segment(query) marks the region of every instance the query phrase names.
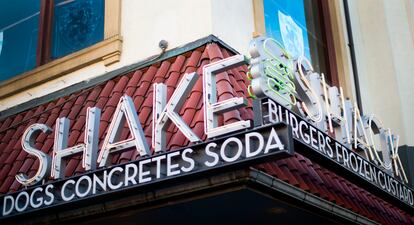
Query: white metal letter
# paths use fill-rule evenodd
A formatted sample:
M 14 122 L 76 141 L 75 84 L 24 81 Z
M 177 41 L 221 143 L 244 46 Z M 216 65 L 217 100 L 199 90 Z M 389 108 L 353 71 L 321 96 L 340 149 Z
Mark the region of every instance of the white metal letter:
M 58 118 L 56 122 L 56 130 L 55 135 L 53 156 L 52 167 L 51 175 L 56 179 L 64 178 L 66 164 L 67 162 L 66 157 L 76 154 L 81 153 L 83 154 L 82 161 L 82 167 L 86 170 L 94 170 L 96 167 L 96 156 L 98 149 L 98 145 L 99 137 L 98 139 L 100 116 L 101 110 L 95 107 L 93 108 L 88 108 L 87 111 L 84 141 L 84 143 L 72 147 L 68 147 L 68 141 L 70 122 L 67 118 Z
M 176 89 L 167 104 L 167 85 L 159 83 L 154 84 L 153 122 L 153 134 L 152 145 L 156 151 L 154 152 L 164 151 L 166 147 L 166 131 L 169 126 L 171 122 L 175 124 L 180 131 L 192 142 L 200 141 L 200 139 L 190 128 L 179 115 L 177 112 L 183 105 L 188 95 L 198 78 L 198 75 L 194 72 L 190 74 L 185 74 L 179 83 Z
M 203 71 L 203 88 L 204 108 L 204 112 L 205 132 L 208 138 L 216 137 L 225 134 L 236 131 L 245 129 L 251 127 L 250 121 L 244 120 L 225 125 L 218 127 L 218 114 L 233 110 L 247 105 L 247 99 L 240 97 L 234 97 L 221 102 L 217 102 L 216 79 L 216 75 L 220 73 L 238 66 L 245 64 L 245 59 L 243 55 L 237 55 L 216 62 L 208 65 L 204 66 Z
M 319 75 L 313 71 L 313 68 L 309 60 L 304 57 L 300 57 L 297 62 L 297 72 L 295 72 L 296 79 L 294 80 L 295 86 L 300 87 L 296 89 L 296 90 L 302 102 L 297 104 L 299 107 L 301 113 L 305 113 L 306 118 L 315 124 L 317 124 L 322 121 L 322 110 L 319 94 L 313 89 L 311 83 L 315 84 L 313 86 L 320 86 Z
M 399 177 L 406 183 L 408 183 L 408 180 L 403 166 L 402 165 L 398 152 L 399 138 L 399 136 L 397 136 L 391 135 L 391 133 L 389 129 L 388 131 L 388 137 L 390 142 L 390 146 L 392 150 L 392 159 L 394 167 L 393 166 L 394 171 L 394 175 L 397 177 Z
M 110 163 L 110 153 L 117 152 L 134 146 L 141 156 L 145 156 L 151 153 L 146 140 L 144 133 L 137 115 L 135 107 L 131 97 L 125 95 L 121 97 L 114 114 L 112 121 L 110 125 L 101 150 L 98 159 L 99 167 L 108 166 Z M 125 120 L 126 120 L 131 133 L 132 137 L 126 140 L 120 141 L 119 140 Z
M 34 147 L 36 138 L 40 132 L 45 132 L 43 133 L 50 134 L 53 130 L 44 124 L 33 124 L 27 128 L 23 135 L 22 140 L 22 146 L 23 150 L 27 152 L 28 154 L 33 155 L 39 159 L 39 167 L 36 173 L 33 177 L 29 178 L 25 175 L 20 173 L 15 176 L 16 180 L 20 183 L 25 186 L 33 185 L 48 177 L 50 171 L 51 157 L 39 150 Z

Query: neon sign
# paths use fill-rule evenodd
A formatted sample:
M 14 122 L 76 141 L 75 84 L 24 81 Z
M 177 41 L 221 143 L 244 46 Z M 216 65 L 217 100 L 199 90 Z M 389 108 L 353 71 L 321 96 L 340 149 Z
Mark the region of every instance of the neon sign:
M 249 73 L 252 79 L 251 86 L 249 89 L 249 94 L 254 97 L 262 97 L 266 96 L 287 108 L 299 113 L 318 128 L 325 132 L 335 133 L 335 138 L 348 147 L 352 147 L 356 150 L 363 150 L 366 159 L 381 167 L 389 173 L 399 177 L 403 182 L 408 182 L 407 178 L 398 155 L 398 143 L 399 137 L 391 133 L 390 129 L 385 129 L 379 119 L 373 115 L 361 116 L 358 107 L 349 100 L 344 98 L 342 88 L 330 87 L 326 84 L 324 74 L 319 74 L 313 71 L 311 63 L 305 57 L 299 57 L 294 63 L 281 44 L 272 39 L 264 37 L 258 37 L 252 40 L 250 47 L 250 53 L 252 57 Z M 379 144 L 375 142 L 375 135 L 380 139 Z
M 248 90 L 249 95 L 254 98 L 267 96 L 279 102 L 285 106 L 290 108 L 296 104 L 295 85 L 293 82 L 294 78 L 293 67 L 293 60 L 278 42 L 273 39 L 267 38 L 258 38 L 251 42 L 249 51 L 251 56 L 250 63 L 249 77 L 251 80 L 251 85 L 249 85 Z

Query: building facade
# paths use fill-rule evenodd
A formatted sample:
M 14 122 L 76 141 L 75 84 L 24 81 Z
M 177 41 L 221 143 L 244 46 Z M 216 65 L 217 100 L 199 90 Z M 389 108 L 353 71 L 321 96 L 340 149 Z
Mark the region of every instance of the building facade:
M 226 223 L 255 224 L 414 224 L 413 186 L 414 178 L 414 121 L 410 115 L 414 110 L 412 67 L 414 55 L 414 2 L 409 0 L 333 0 L 181 0 L 177 1 L 105 0 L 27 0 L 26 4 L 8 2 L 0 11 L 0 181 L 2 224 L 105 224 Z

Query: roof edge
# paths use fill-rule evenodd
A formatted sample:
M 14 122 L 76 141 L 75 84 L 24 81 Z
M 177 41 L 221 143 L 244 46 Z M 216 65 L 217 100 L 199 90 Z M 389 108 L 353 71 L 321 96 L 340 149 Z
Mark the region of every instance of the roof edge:
M 82 81 L 62 89 L 34 99 L 28 101 L 12 107 L 0 112 L 0 121 L 10 116 L 20 113 L 29 109 L 70 94 L 90 87 L 98 85 L 109 80 L 113 78 L 151 65 L 170 58 L 180 55 L 198 48 L 209 43 L 216 43 L 220 45 L 235 54 L 239 54 L 239 52 L 223 41 L 214 35 L 212 34 L 205 37 L 167 51 L 159 55 L 154 55 L 147 58 L 143 60 L 137 62 L 103 74 L 89 80 Z
M 291 197 L 310 206 L 326 212 L 330 214 L 333 214 L 341 218 L 357 224 L 366 225 L 381 225 L 378 222 L 370 219 L 357 213 L 322 198 L 285 182 L 265 172 L 263 172 L 254 168 L 250 168 L 250 176 L 252 180 L 275 191 Z

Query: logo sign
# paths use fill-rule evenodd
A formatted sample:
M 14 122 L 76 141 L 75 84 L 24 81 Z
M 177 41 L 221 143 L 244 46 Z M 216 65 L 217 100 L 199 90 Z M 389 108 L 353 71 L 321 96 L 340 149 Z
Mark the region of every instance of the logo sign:
M 2 213 L 3 217 L 11 216 L 20 213 L 33 211 L 38 209 L 90 198 L 99 195 L 110 193 L 114 191 L 137 187 L 173 178 L 206 172 L 223 168 L 244 166 L 249 164 L 272 160 L 293 155 L 291 129 L 287 125 L 280 123 L 234 134 L 230 137 L 225 137 L 173 151 L 158 154 L 125 164 L 99 170 L 79 176 L 28 189 L 11 195 L 2 196 Z
M 283 106 L 299 114 L 303 118 L 324 132 L 334 134 L 335 139 L 347 147 L 361 153 L 365 159 L 373 163 L 395 178 L 407 183 L 408 181 L 398 154 L 398 146 L 399 136 L 392 134 L 391 130 L 384 127 L 379 119 L 374 115 L 361 115 L 356 104 L 344 98 L 342 88 L 330 87 L 325 82 L 324 74 L 314 72 L 311 64 L 305 57 L 299 57 L 295 62 L 277 41 L 263 37 L 253 39 L 250 46 L 251 61 L 249 76 L 252 80 L 249 90 L 250 97 L 267 97 L 277 102 Z
M 269 97 L 274 100 L 283 104 L 287 107 L 289 107 L 296 104 L 295 85 L 293 82 L 294 76 L 293 66 L 294 66 L 292 59 L 279 43 L 272 39 L 262 39 L 257 41 L 252 41 L 250 53 L 252 57 L 250 61 L 249 77 L 252 79 L 251 84 L 248 89 L 249 93 L 252 97 Z

